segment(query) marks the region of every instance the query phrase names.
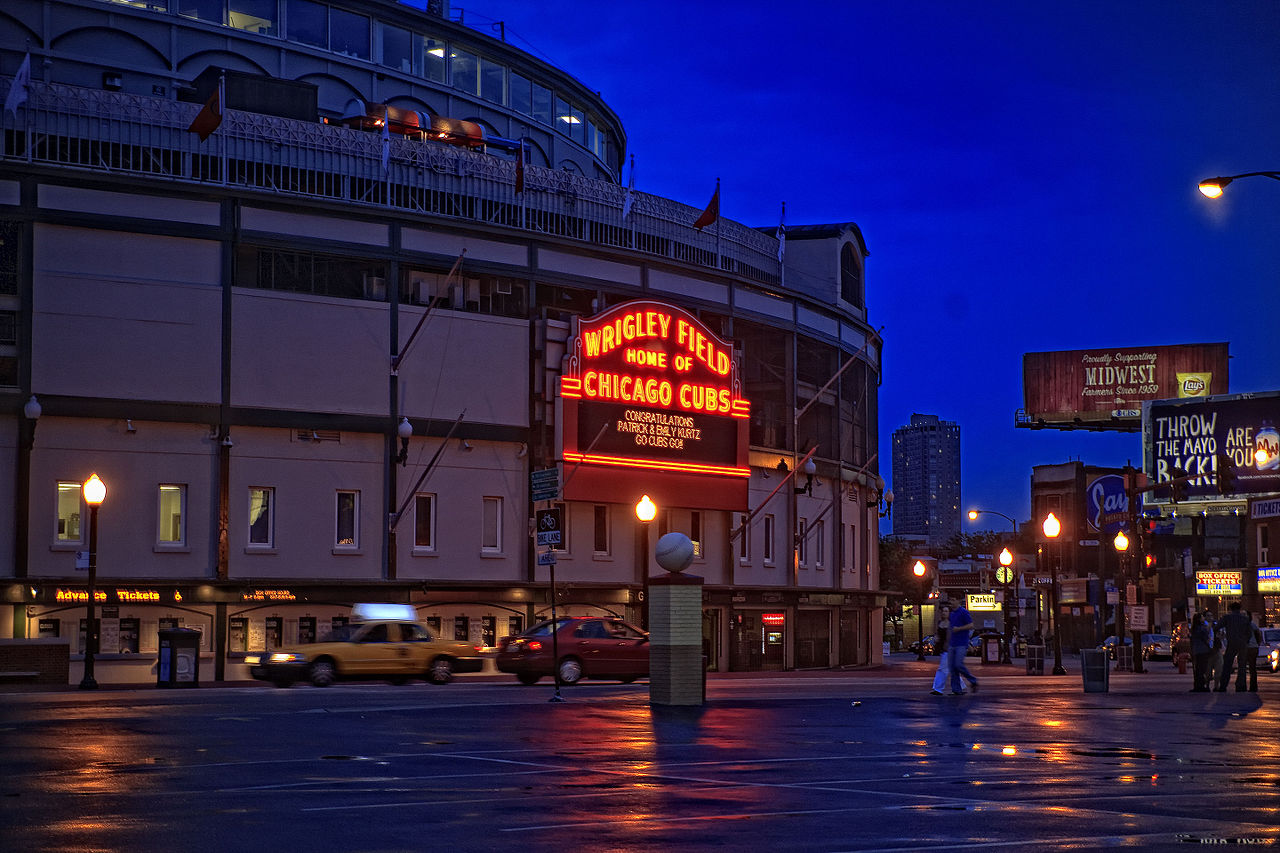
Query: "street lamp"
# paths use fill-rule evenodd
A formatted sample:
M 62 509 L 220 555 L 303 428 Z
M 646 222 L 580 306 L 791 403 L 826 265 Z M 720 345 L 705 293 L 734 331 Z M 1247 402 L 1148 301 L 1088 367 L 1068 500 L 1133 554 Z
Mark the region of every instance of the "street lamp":
M 1055 661 L 1052 673 L 1056 675 L 1065 675 L 1066 671 L 1062 663 L 1060 628 L 1058 621 L 1058 591 L 1057 562 L 1054 554 L 1050 554 L 1051 585 L 1050 596 L 1051 601 L 1050 620 L 1050 628 L 1053 634 L 1054 656 Z M 1051 511 L 1044 520 L 1042 528 L 1045 535 L 1049 540 L 1051 544 L 1056 544 L 1061 531 L 1061 524 Z
M 917 610 L 918 616 L 918 652 L 917 661 L 925 661 L 923 649 L 923 614 L 924 580 L 927 570 L 922 560 L 917 560 L 912 569 L 913 573 L 918 579 L 918 606 Z
M 997 570 L 997 581 L 1004 586 L 1004 600 L 1003 604 L 1005 627 L 1005 646 L 1003 657 L 1005 663 L 1011 663 L 1012 647 L 1016 639 L 1017 633 L 1016 627 L 1012 623 L 1016 620 L 1017 608 L 1014 608 L 1015 620 L 1010 620 L 1010 599 L 1009 592 L 1010 580 L 1014 581 L 1015 597 L 1016 601 L 1016 574 L 1013 569 L 1014 555 L 1006 546 L 997 557 L 1000 566 Z
M 1206 198 L 1215 199 L 1221 197 L 1226 186 L 1236 179 L 1255 176 L 1267 177 L 1275 180 L 1280 181 L 1280 172 L 1274 171 L 1262 171 L 1258 172 L 1246 173 L 1230 176 L 1205 179 L 1199 182 L 1198 189 Z
M 413 435 L 413 428 L 407 417 L 403 417 L 397 426 L 397 434 L 400 444 L 400 449 L 395 460 L 403 467 L 407 467 L 408 452 L 410 440 Z
M 991 514 L 999 516 L 1010 523 L 1014 540 L 1016 541 L 1018 534 L 1018 524 L 1013 518 L 1001 512 L 983 509 L 972 509 L 967 513 L 970 521 L 976 521 L 980 514 Z M 1018 605 L 1018 577 L 1016 571 L 1012 569 L 1013 555 L 1006 547 L 1000 556 L 1000 561 L 1005 570 L 1006 574 L 1012 574 L 1014 585 L 1014 595 L 1015 605 Z M 1008 647 L 1010 643 L 1009 636 L 1009 611 L 1007 600 L 1005 606 L 1006 634 L 1006 656 L 1010 654 Z M 1014 637 L 1019 633 L 1021 612 L 1019 606 L 1015 606 L 1014 610 L 1016 623 Z M 1009 561 L 1005 562 L 1006 553 L 1009 557 Z M 1001 579 L 1001 582 L 1008 584 L 1006 580 Z
M 649 550 L 648 546 L 649 532 L 648 525 L 656 516 L 658 508 L 649 495 L 644 494 L 635 506 L 635 514 L 640 524 L 638 530 L 638 538 L 641 546 L 639 567 L 640 579 L 643 589 L 643 600 L 641 604 L 641 629 L 648 631 L 649 565 Z
M 82 487 L 83 497 L 89 508 L 89 540 L 87 598 L 87 617 L 83 674 L 79 689 L 95 689 L 99 686 L 94 677 L 95 655 L 98 639 L 95 614 L 97 543 L 98 533 L 98 510 L 105 498 L 106 486 L 94 472 Z

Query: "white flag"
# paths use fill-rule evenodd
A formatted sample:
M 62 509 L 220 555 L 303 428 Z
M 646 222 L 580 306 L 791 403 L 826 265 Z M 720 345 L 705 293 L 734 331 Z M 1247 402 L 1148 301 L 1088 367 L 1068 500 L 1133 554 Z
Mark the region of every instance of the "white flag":
M 780 217 L 780 221 L 777 232 L 777 238 L 779 243 L 777 256 L 779 263 L 783 263 L 785 251 L 785 202 L 783 202 Z
M 382 129 L 382 145 L 381 164 L 384 174 L 388 172 L 389 168 L 390 150 L 389 113 L 389 109 L 384 108 L 384 121 Z
M 632 155 L 631 160 L 630 178 L 625 192 L 622 210 L 622 216 L 625 220 L 629 215 L 632 208 L 633 200 L 634 178 L 634 155 Z
M 5 111 L 13 113 L 16 119 L 18 107 L 24 104 L 27 100 L 30 82 L 30 54 L 28 50 L 13 80 L 5 102 Z

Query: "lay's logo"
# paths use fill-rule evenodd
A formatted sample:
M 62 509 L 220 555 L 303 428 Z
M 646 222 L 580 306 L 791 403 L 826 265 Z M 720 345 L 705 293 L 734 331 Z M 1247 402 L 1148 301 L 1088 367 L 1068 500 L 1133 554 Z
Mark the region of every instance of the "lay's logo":
M 1179 398 L 1207 397 L 1212 377 L 1212 373 L 1177 373 L 1178 393 Z

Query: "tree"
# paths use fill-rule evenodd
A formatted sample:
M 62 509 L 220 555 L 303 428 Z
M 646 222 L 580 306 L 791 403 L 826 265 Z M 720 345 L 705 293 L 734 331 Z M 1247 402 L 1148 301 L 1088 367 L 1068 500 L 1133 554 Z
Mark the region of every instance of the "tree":
M 880 589 L 892 590 L 901 592 L 907 589 L 907 584 L 915 580 L 911 574 L 914 552 L 909 544 L 893 537 L 881 536 L 879 541 Z

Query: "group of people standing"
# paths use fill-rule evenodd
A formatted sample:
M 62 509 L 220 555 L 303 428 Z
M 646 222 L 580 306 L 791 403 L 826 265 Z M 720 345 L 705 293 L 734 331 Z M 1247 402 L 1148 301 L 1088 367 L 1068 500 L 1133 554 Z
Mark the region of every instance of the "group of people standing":
M 1236 674 L 1236 692 L 1257 691 L 1257 656 L 1262 637 L 1261 629 L 1254 623 L 1250 614 L 1242 609 L 1240 602 L 1231 602 L 1228 612 L 1214 623 L 1199 612 L 1194 613 L 1190 630 L 1191 649 L 1193 660 L 1194 685 L 1191 692 L 1209 692 L 1216 679 L 1216 691 L 1225 693 L 1234 667 Z

